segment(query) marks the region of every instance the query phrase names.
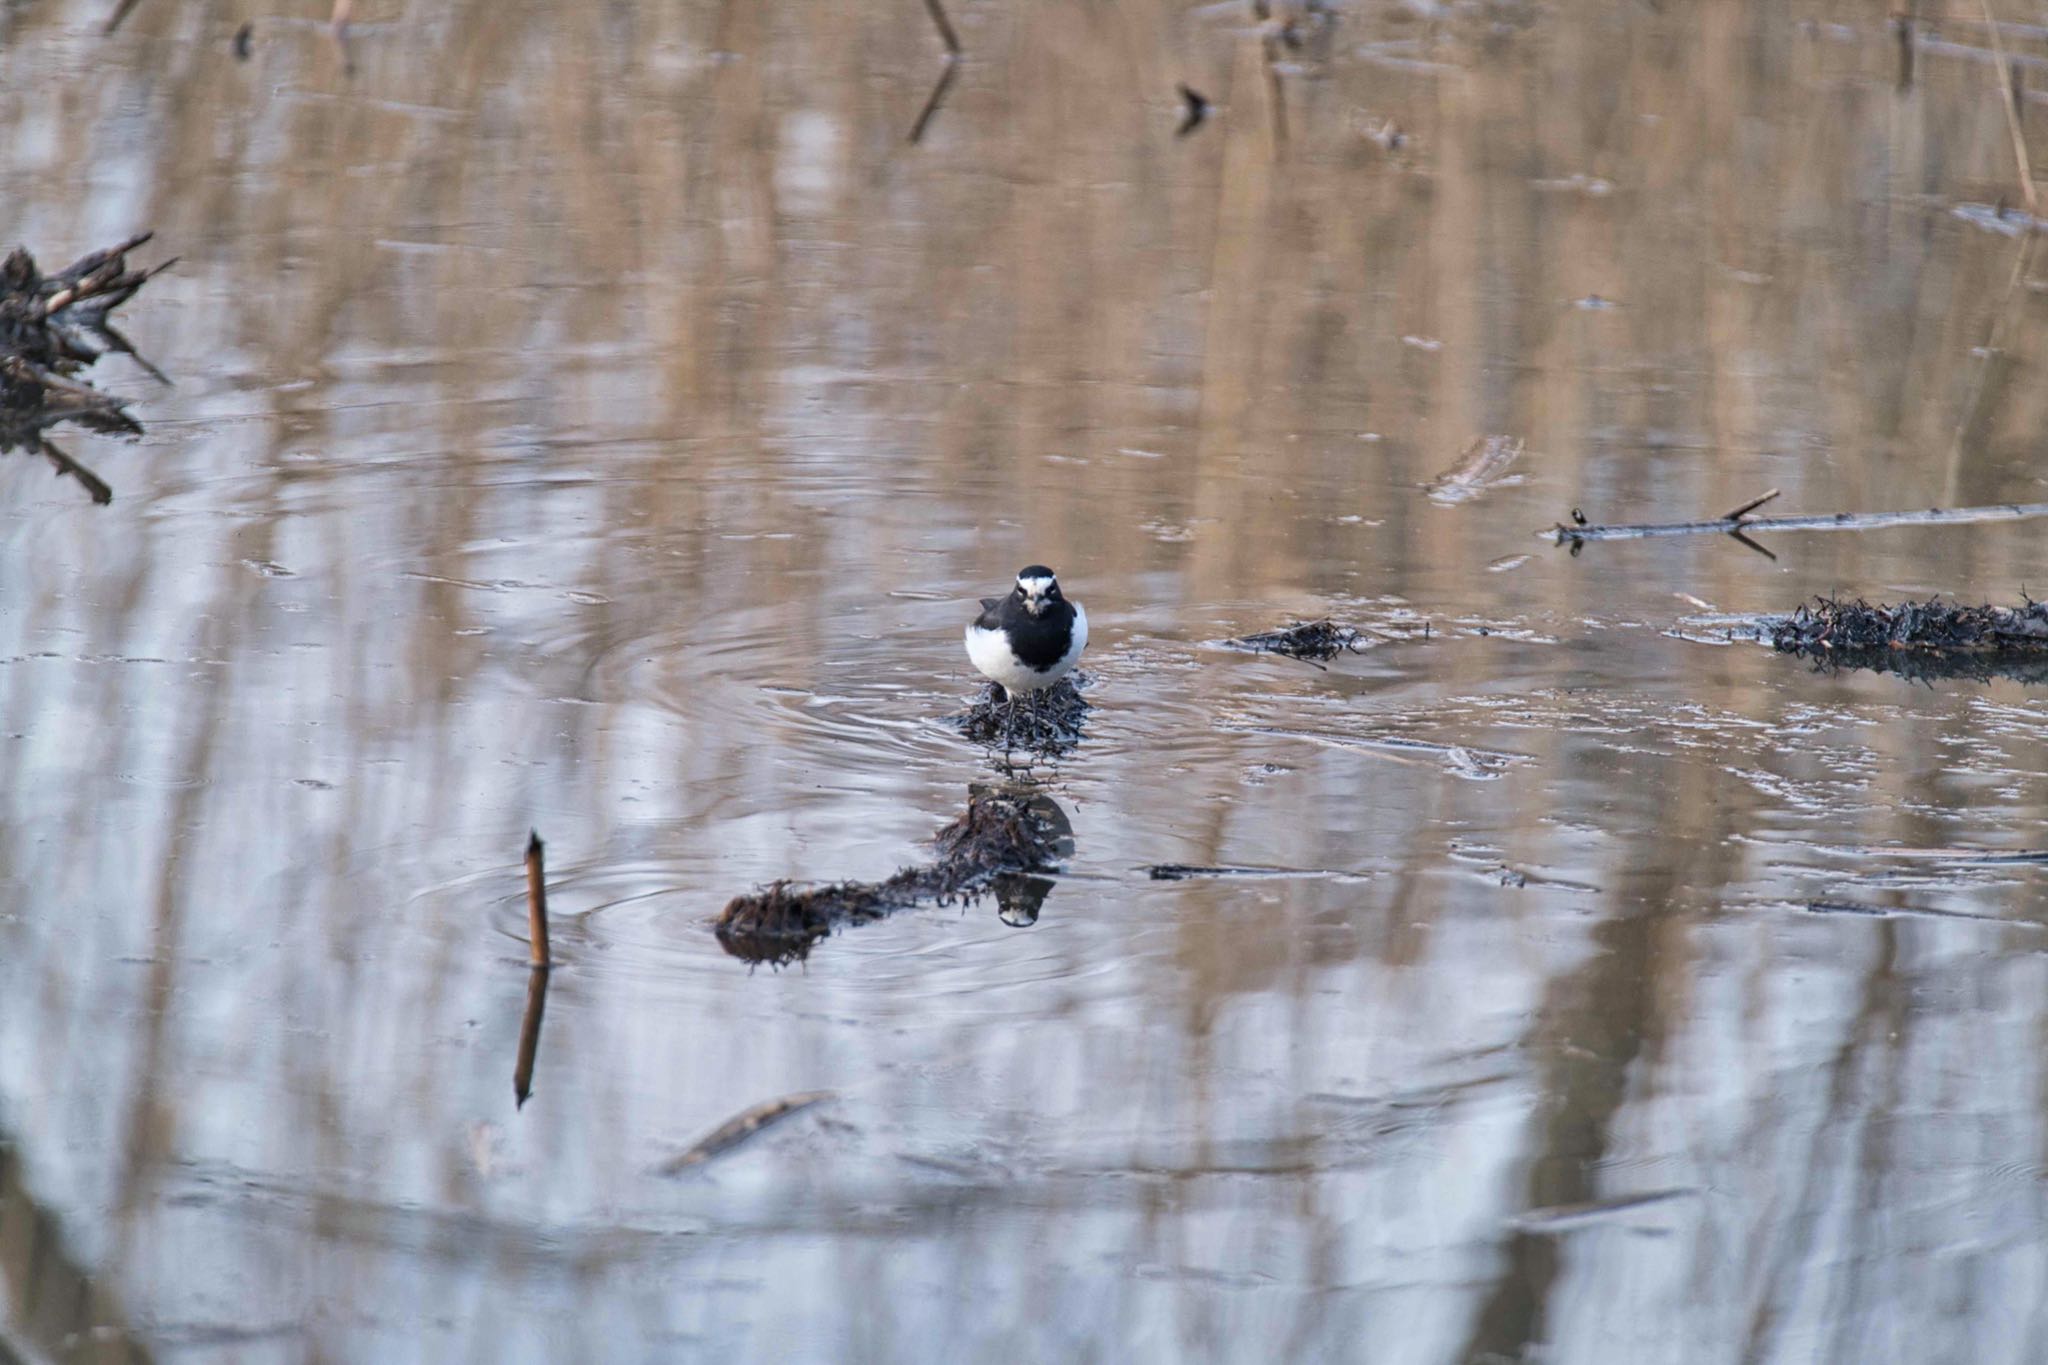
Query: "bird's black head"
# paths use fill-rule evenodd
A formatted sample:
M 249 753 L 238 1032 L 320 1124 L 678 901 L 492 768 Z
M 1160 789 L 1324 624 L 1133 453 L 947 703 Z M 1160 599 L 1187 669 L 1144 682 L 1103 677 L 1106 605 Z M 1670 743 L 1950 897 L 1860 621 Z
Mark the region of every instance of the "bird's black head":
M 1056 578 L 1052 570 L 1042 565 L 1033 565 L 1020 570 L 1017 576 L 1015 593 L 1021 600 L 1026 611 L 1034 617 L 1041 615 L 1051 606 L 1063 600 Z

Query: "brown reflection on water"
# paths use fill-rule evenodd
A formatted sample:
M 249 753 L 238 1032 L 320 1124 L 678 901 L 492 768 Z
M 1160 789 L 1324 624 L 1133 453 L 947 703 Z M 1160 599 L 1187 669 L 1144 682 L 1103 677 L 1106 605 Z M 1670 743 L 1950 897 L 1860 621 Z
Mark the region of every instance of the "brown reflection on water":
M 150 0 L 103 42 L 104 5 L 50 2 L 0 12 L 0 235 L 58 260 L 147 226 L 182 260 L 123 315 L 174 391 L 109 361 L 95 378 L 135 397 L 142 441 L 78 437 L 74 453 L 121 492 L 97 509 L 23 455 L 0 461 L 0 1132 L 83 1297 L 139 1353 L 231 1341 L 244 1359 L 738 1355 L 757 1359 L 1351 1357 L 1369 1339 L 1376 1359 L 2033 1359 L 2042 1336 L 2039 867 L 1907 853 L 2038 848 L 2044 709 L 2028 688 L 1845 675 L 1665 632 L 1694 611 L 1781 611 L 1814 592 L 2013 598 L 2048 567 L 2027 525 L 1777 538 L 1775 565 L 1719 538 L 1552 549 L 1532 534 L 1578 509 L 1606 521 L 1708 516 L 1777 486 L 1787 513 L 2041 499 L 2043 281 L 1988 205 L 2015 198 L 2015 168 L 1981 24 L 1923 18 L 1909 88 L 1886 12 L 1810 4 L 1355 6 L 1279 70 L 1287 137 L 1276 142 L 1262 36 L 1237 8 L 954 4 L 960 75 L 918 146 L 906 143 L 941 52 L 924 7 L 401 5 L 356 13 L 347 76 L 317 16 L 255 15 L 248 62 L 231 50 L 242 15 Z M 733 890 L 780 876 L 876 879 L 914 858 L 988 760 L 940 722 L 970 690 L 958 633 L 973 600 L 1028 561 L 1053 563 L 1094 622 L 1088 738 L 1039 778 L 1072 818 L 1076 854 L 1028 934 L 984 908 L 917 909 L 839 936 L 798 968 L 748 974 L 706 927 Z M 503 1083 L 527 997 L 518 848 L 547 830 L 555 937 L 538 1102 L 519 1110 Z M 837 1092 L 829 1116 L 764 1132 L 683 1184 L 649 1175 L 663 1155 L 766 1097 Z M 1401 637 L 1318 671 L 1213 642 L 1324 614 Z M 1526 443 L 1507 476 L 1452 507 L 1424 486 L 1488 435 Z M 1164 862 L 1276 869 L 1287 875 L 1151 883 Z M 64 1355 L 14 1296 L 1 1340 Z M 1205 125 L 1176 139 L 1182 80 L 1214 101 Z

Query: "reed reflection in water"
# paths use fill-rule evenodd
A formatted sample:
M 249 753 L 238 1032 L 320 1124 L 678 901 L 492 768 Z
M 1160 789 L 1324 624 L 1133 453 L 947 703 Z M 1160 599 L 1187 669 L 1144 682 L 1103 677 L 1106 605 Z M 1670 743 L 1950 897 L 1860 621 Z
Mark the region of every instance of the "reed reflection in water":
M 1775 564 L 1719 537 L 1547 547 L 1539 527 L 1711 517 L 1776 487 L 1788 513 L 2041 501 L 2043 283 L 2027 228 L 1989 32 L 1976 20 L 1814 3 L 1346 5 L 1298 46 L 1237 8 L 957 2 L 953 66 L 924 6 L 400 4 L 354 12 L 346 71 L 318 14 L 239 13 L 147 0 L 105 40 L 106 4 L 50 0 L 0 9 L 0 236 L 60 261 L 147 227 L 180 261 L 123 312 L 125 330 L 176 386 L 103 362 L 147 433 L 66 447 L 118 493 L 100 508 L 23 453 L 0 457 L 0 1352 L 47 1359 L 1153 1359 L 2034 1361 L 2042 1344 L 2039 866 L 2043 704 L 2028 686 L 1817 673 L 1679 618 L 1784 611 L 1820 592 L 2013 602 L 2048 566 L 2027 524 L 1774 537 Z M 898 910 L 770 971 L 723 952 L 710 924 L 730 897 L 779 879 L 877 882 L 918 861 L 992 760 L 944 722 L 971 689 L 958 632 L 989 581 L 1048 562 L 1091 612 L 1087 735 L 1032 779 L 1065 814 L 1073 849 L 1044 889 Z M 553 959 L 527 1103 L 505 1093 L 529 1004 L 521 840 L 547 835 Z M 1327 617 L 1371 641 L 1320 670 L 1221 642 Z M 835 1095 L 665 1180 L 660 1164 L 763 1103 Z M 2023 73 L 2048 56 L 2017 10 L 1999 40 Z M 1444 483 L 1497 437 L 1514 461 Z M 907 139 L 942 69 L 952 83 L 914 147 Z M 1152 880 L 1158 865 L 1258 873 Z

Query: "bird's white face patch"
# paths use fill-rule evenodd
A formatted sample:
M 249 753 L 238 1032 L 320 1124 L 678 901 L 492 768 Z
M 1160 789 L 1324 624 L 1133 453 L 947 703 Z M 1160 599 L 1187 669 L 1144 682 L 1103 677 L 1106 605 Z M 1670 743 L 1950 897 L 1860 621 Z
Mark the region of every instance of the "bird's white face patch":
M 1026 609 L 1034 616 L 1039 614 L 1044 610 L 1046 594 L 1055 586 L 1056 579 L 1045 576 L 1019 577 L 1017 585 L 1024 595 Z

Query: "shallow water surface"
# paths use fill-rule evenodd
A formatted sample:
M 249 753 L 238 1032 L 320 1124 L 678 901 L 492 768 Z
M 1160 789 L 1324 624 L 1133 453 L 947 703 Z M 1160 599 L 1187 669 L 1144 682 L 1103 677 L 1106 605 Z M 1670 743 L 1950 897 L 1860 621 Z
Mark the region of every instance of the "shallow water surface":
M 1246 10 L 953 1 L 964 59 L 920 143 L 906 142 L 944 51 L 921 6 L 357 5 L 348 62 L 306 17 L 255 15 L 244 62 L 227 12 L 149 0 L 102 38 L 109 3 L 45 0 L 0 11 L 0 233 L 53 265 L 144 226 L 180 261 L 123 314 L 170 389 L 113 357 L 95 371 L 149 427 L 140 441 L 60 435 L 116 492 L 104 509 L 21 453 L 0 472 L 0 1359 L 2038 1361 L 2048 1349 L 2041 1038 L 2048 1025 L 2043 811 L 2048 695 L 2023 686 L 1822 673 L 1710 624 L 1832 593 L 2009 600 L 2048 581 L 2048 543 L 2035 523 L 1771 536 L 1772 560 L 1720 536 L 1555 547 L 1544 526 L 1711 516 L 1777 487 L 1787 513 L 2043 501 L 2045 265 L 1999 202 L 2020 200 L 1986 29 L 1959 19 L 1896 33 L 1883 6 L 1349 3 L 1277 63 Z M 730 897 L 775 878 L 884 878 L 993 781 L 1054 800 L 1073 827 L 1073 855 L 1026 927 L 984 897 L 846 929 L 779 971 L 728 955 L 709 926 Z M 1086 739 L 1058 762 L 1006 766 L 948 724 L 974 690 L 959 635 L 975 604 L 1031 561 L 1051 563 L 1092 621 Z M 555 957 L 527 1102 L 512 1087 L 528 990 L 523 844 L 546 839 Z M 1325 669 L 1228 647 L 1232 636 L 1325 616 L 1369 632 Z M 831 1092 L 675 1175 L 659 1169 L 757 1104 Z M 2048 60 L 2038 29 L 2003 37 L 2022 65 Z M 1215 107 L 1182 138 L 1180 81 Z M 1160 863 L 1229 873 L 1158 881 Z

